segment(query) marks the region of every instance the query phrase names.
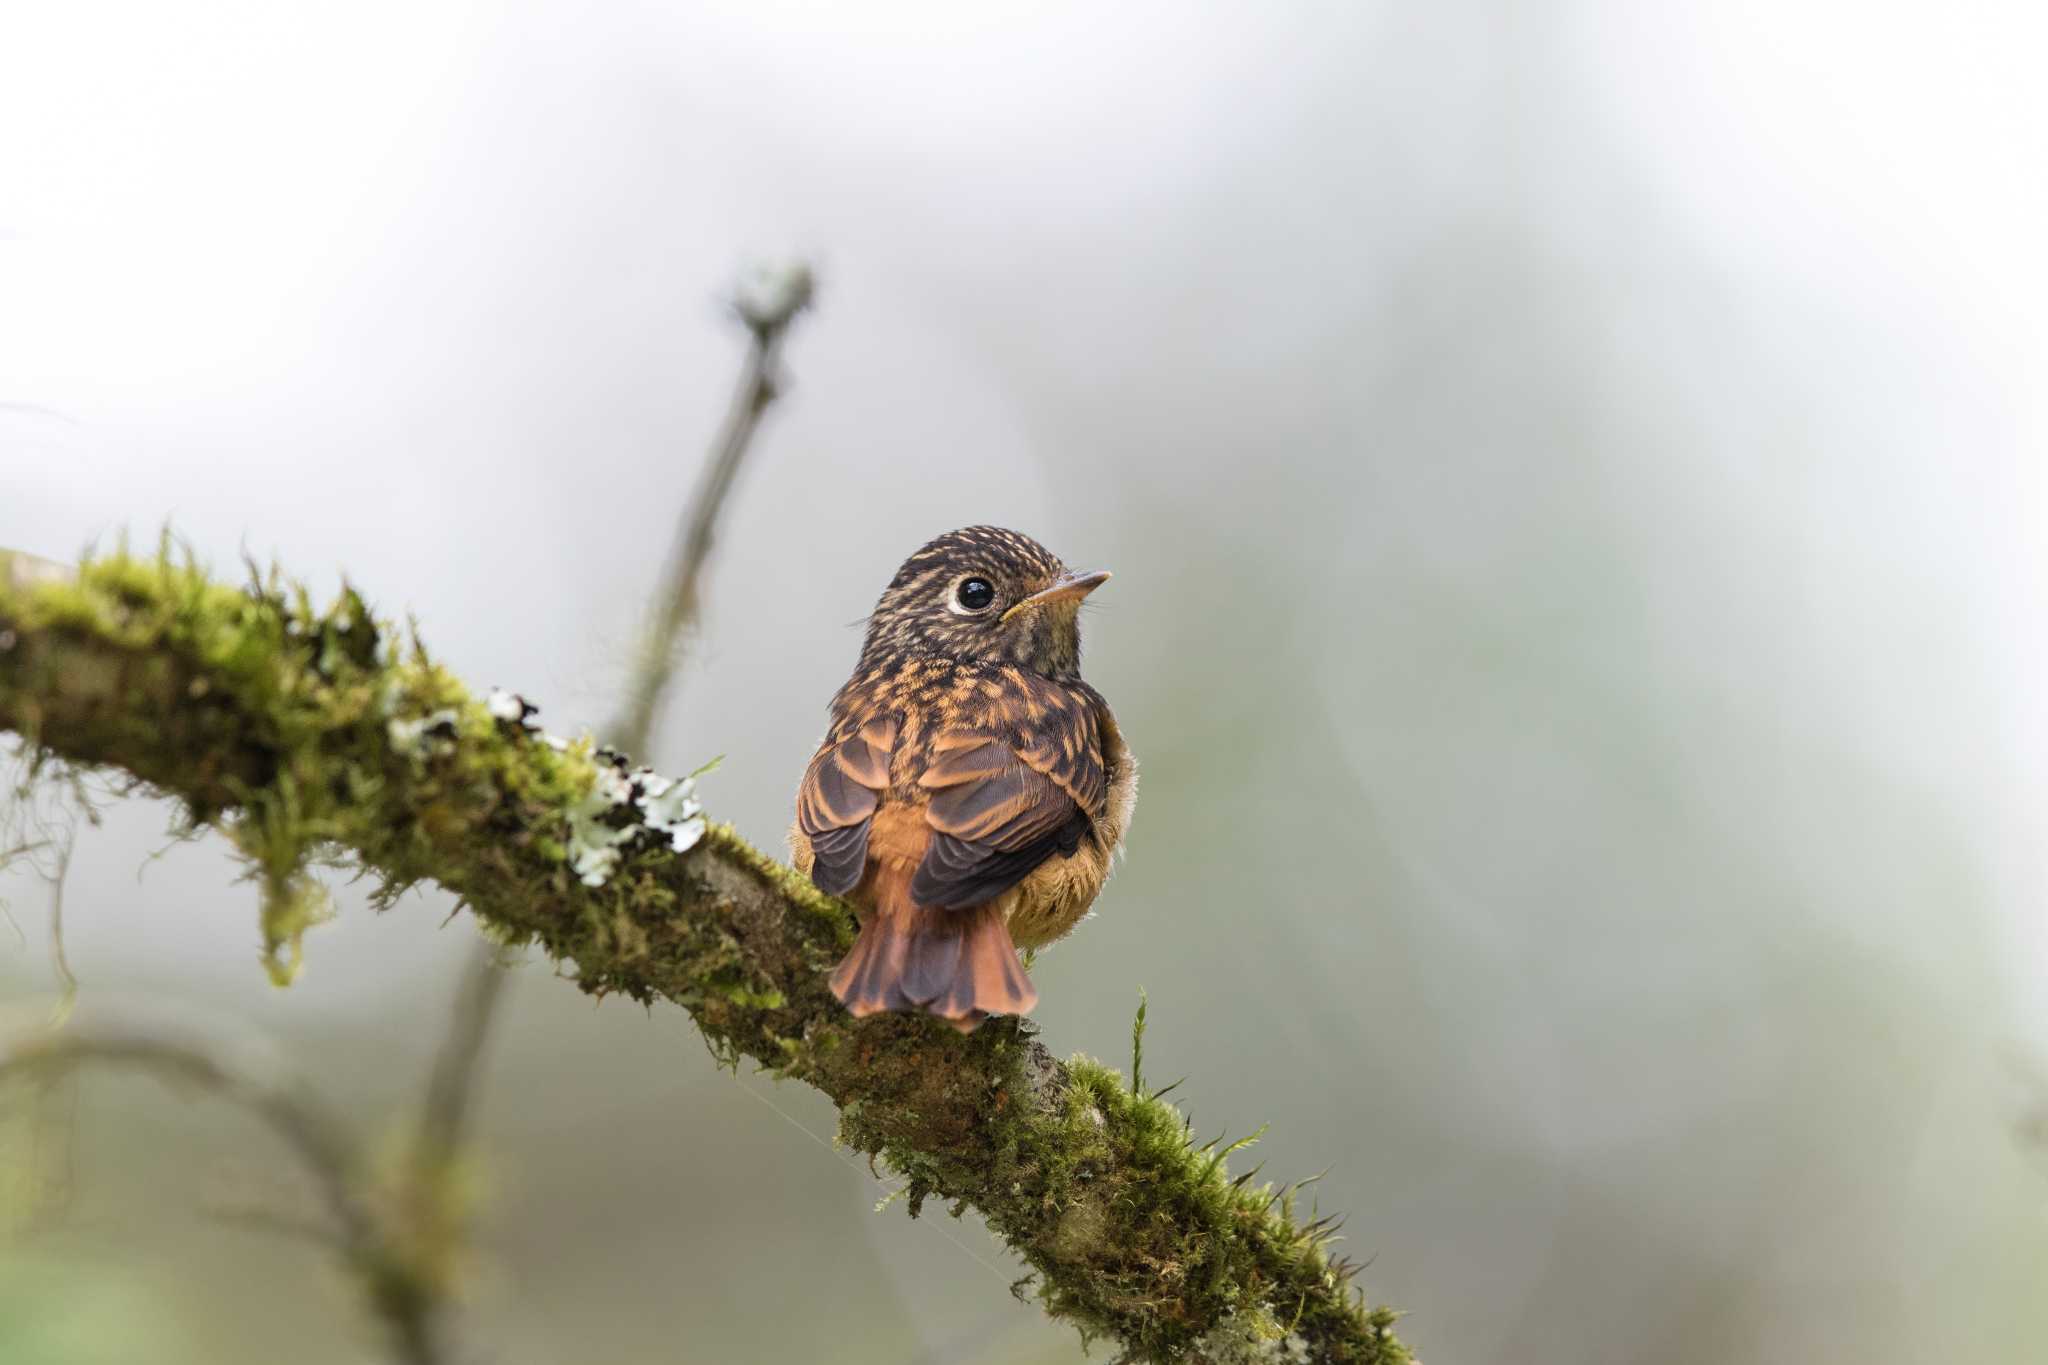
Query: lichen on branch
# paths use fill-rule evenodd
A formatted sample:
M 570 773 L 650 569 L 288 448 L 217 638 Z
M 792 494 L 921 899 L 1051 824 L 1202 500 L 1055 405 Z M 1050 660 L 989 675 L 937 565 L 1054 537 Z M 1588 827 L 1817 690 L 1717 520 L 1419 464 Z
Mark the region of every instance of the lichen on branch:
M 1057 1062 L 1022 1021 L 996 1021 L 964 1038 L 919 1016 L 851 1020 L 825 988 L 824 973 L 851 940 L 849 911 L 718 823 L 699 827 L 691 793 L 580 742 L 552 741 L 502 694 L 477 699 L 413 639 L 380 624 L 352 589 L 324 609 L 272 573 L 229 588 L 166 549 L 153 556 L 107 555 L 63 576 L 24 573 L 0 553 L 0 728 L 21 734 L 34 754 L 122 770 L 179 801 L 188 820 L 226 831 L 264 893 L 265 960 L 286 974 L 317 908 L 305 888 L 309 860 L 346 855 L 375 879 L 380 907 L 422 881 L 447 887 L 502 941 L 535 944 L 572 967 L 582 990 L 683 1005 L 722 1062 L 747 1059 L 823 1090 L 839 1106 L 841 1139 L 906 1176 L 913 1216 L 929 1198 L 975 1208 L 1031 1268 L 1036 1295 L 1049 1312 L 1147 1362 L 1405 1362 L 1389 1309 L 1366 1307 L 1350 1281 L 1354 1267 L 1331 1255 L 1329 1220 L 1296 1218 L 1291 1192 L 1226 1173 L 1233 1144 L 1193 1142 L 1181 1111 L 1087 1058 Z

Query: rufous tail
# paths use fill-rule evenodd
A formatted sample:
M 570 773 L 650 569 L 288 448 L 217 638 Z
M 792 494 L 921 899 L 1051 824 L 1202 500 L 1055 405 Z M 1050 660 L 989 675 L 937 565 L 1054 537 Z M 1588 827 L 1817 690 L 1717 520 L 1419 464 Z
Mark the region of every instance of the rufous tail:
M 991 1015 L 1028 1013 L 1038 996 L 1022 967 L 1003 914 L 994 905 L 962 910 L 934 910 L 911 905 L 906 886 L 884 887 L 876 909 L 862 927 L 856 945 L 830 976 L 831 990 L 857 1018 L 886 1011 L 925 1011 L 945 1019 L 961 1032 L 970 1032 Z

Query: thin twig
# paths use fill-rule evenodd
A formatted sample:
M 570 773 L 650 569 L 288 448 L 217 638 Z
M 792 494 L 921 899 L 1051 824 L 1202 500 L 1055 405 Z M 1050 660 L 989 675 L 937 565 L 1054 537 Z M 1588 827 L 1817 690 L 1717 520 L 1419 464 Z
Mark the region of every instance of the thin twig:
M 678 641 L 699 614 L 702 573 L 710 554 L 720 513 L 764 413 L 778 395 L 779 350 L 791 322 L 812 301 L 812 275 L 806 266 L 793 266 L 741 291 L 733 306 L 751 332 L 751 345 L 728 412 L 685 510 L 665 583 L 645 636 L 622 715 L 603 731 L 611 743 L 625 753 L 644 756 L 656 733 L 659 705 L 676 671 Z
M 223 1047 L 196 1039 L 174 1041 L 138 1027 L 79 1028 L 73 1024 L 59 1033 L 41 1029 L 0 1042 L 0 1080 L 14 1073 L 59 1077 L 81 1066 L 98 1063 L 138 1067 L 170 1082 L 197 1086 L 253 1113 L 280 1137 L 312 1177 L 333 1224 L 326 1236 L 366 1281 L 372 1301 L 391 1334 L 395 1359 L 403 1365 L 436 1365 L 441 1360 L 431 1298 L 417 1293 L 401 1251 L 363 1190 L 356 1145 L 344 1125 L 322 1107 L 313 1091 L 277 1068 L 257 1065 Z
M 254 1113 L 281 1138 L 313 1177 L 335 1222 L 343 1248 L 357 1256 L 369 1254 L 374 1246 L 373 1220 L 352 1189 L 353 1147 L 341 1123 L 325 1111 L 304 1087 L 281 1075 L 270 1075 L 221 1049 L 196 1040 L 171 1041 L 147 1032 L 122 1028 L 81 1029 L 74 1024 L 61 1032 L 38 1030 L 0 1041 L 0 1079 L 13 1074 L 60 1074 L 90 1063 L 136 1066 L 166 1079 L 196 1085 Z
M 427 1252 L 428 1259 L 402 1253 L 403 1234 L 395 1227 L 386 1233 L 393 1244 L 383 1263 L 396 1274 L 372 1296 L 377 1310 L 391 1323 L 401 1359 L 416 1365 L 432 1365 L 444 1356 L 442 1322 L 450 1299 L 448 1283 L 435 1273 L 436 1252 L 453 1251 L 463 1231 L 452 1183 L 471 1112 L 477 1073 L 510 974 L 496 945 L 482 939 L 467 959 L 446 1035 L 436 1056 L 393 1214 L 412 1221 L 414 1252 Z
M 437 1054 L 419 1124 L 416 1163 L 446 1165 L 461 1147 L 472 1103 L 476 1073 L 509 975 L 496 945 L 482 939 L 467 962 L 446 1038 Z

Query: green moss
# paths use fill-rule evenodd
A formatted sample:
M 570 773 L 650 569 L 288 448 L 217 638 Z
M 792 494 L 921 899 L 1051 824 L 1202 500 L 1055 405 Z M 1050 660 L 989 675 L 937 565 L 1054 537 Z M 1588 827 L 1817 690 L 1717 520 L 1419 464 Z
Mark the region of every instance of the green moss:
M 15 678 L 19 694 L 61 701 L 88 730 L 67 737 L 67 747 L 91 757 L 137 752 L 154 754 L 143 776 L 176 788 L 198 821 L 223 825 L 263 886 L 265 957 L 275 975 L 290 976 L 305 930 L 321 918 L 319 889 L 304 873 L 308 863 L 336 846 L 354 850 L 381 880 L 380 904 L 429 876 L 462 893 L 513 877 L 562 892 L 562 811 L 590 790 L 596 773 L 585 745 L 561 753 L 495 718 L 416 643 L 401 648 L 351 588 L 322 610 L 273 574 L 240 591 L 216 586 L 190 562 L 113 556 L 84 563 L 73 582 L 48 585 L 6 606 L 17 636 L 89 639 L 109 649 L 63 653 L 63 678 Z M 632 928 L 590 897 L 531 910 L 544 940 L 590 938 L 610 950 L 633 950 Z M 167 703 L 175 707 L 180 733 L 148 734 Z M 423 727 L 410 745 L 392 742 L 407 724 Z M 450 878 L 450 868 L 474 869 L 475 876 Z M 558 921 L 570 909 L 573 930 Z
M 282 878 L 265 886 L 260 907 L 264 965 L 274 985 L 282 987 L 294 983 L 304 962 L 303 937 L 310 928 L 332 917 L 331 901 L 323 887 L 295 867 Z
M 1066 1066 L 1069 1085 L 1063 1110 L 1029 1142 L 1059 1154 L 1045 1164 L 1044 1199 L 1060 1216 L 1050 1244 L 1065 1273 L 1042 1281 L 1041 1293 L 1051 1311 L 1122 1339 L 1155 1359 L 1173 1360 L 1228 1323 L 1232 1332 L 1270 1339 L 1292 1334 L 1313 1345 L 1380 1340 L 1361 1301 L 1345 1287 L 1352 1269 L 1328 1255 L 1328 1228 L 1297 1229 L 1283 1216 L 1287 1192 L 1228 1178 L 1227 1153 L 1248 1144 L 1194 1143 L 1182 1112 L 1162 1100 L 1131 1090 L 1116 1071 L 1078 1056 Z M 1399 1345 L 1386 1338 L 1383 1350 L 1317 1355 L 1318 1360 L 1405 1360 Z M 1089 1273 L 1072 1274 L 1077 1259 Z
M 972 1190 L 991 1227 L 1015 1246 L 1036 1271 L 1036 1294 L 1049 1313 L 1073 1322 L 1085 1335 L 1116 1337 L 1137 1359 L 1173 1362 L 1199 1349 L 1204 1359 L 1249 1358 L 1263 1344 L 1319 1361 L 1400 1362 L 1409 1358 L 1388 1329 L 1393 1315 L 1368 1309 L 1349 1284 L 1353 1268 L 1329 1255 L 1330 1227 L 1296 1228 L 1288 1218 L 1292 1192 L 1229 1177 L 1228 1157 L 1253 1141 L 1197 1143 L 1174 1105 L 1128 1088 L 1120 1073 L 1086 1057 L 1076 1056 L 1052 1079 L 1051 1105 L 1032 1104 L 1021 1033 L 988 1044 L 990 1085 L 978 1126 L 968 1142 L 935 1141 L 931 1126 L 894 1108 L 854 1103 L 842 1109 L 841 1141 L 880 1157 L 907 1181 L 913 1217 L 927 1198 Z M 905 1081 L 888 1070 L 882 1068 L 881 1090 L 890 1095 Z M 962 1046 L 979 1047 L 980 1033 Z

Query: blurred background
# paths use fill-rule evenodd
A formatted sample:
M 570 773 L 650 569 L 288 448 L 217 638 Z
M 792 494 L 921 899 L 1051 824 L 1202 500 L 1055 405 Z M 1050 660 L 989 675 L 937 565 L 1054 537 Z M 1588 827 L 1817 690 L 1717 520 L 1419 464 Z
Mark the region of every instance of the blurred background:
M 762 846 L 779 846 L 793 788 L 875 593 L 908 550 L 950 526 L 994 520 L 1118 575 L 1089 618 L 1089 664 L 1145 765 L 1128 860 L 1081 933 L 1039 963 L 1044 1041 L 1123 1063 L 1139 986 L 1151 995 L 1147 1073 L 1172 1079 L 1203 1133 L 1268 1123 L 1267 1175 L 1325 1177 L 1368 1288 L 1430 1362 L 2001 1362 L 2031 1359 L 2048 1327 L 2048 1154 L 2022 1136 L 2048 1031 L 2045 362 L 2048 358 L 2043 21 L 2021 4 L 1259 4 L 117 4 L 75 0 L 0 17 L 0 544 L 59 558 L 169 524 L 230 577 L 244 548 L 332 589 L 343 571 L 475 685 L 520 688 L 559 732 L 602 723 L 744 345 L 720 298 L 747 261 L 800 254 L 819 264 L 820 305 L 789 340 L 790 394 L 771 416 L 728 508 L 701 626 L 653 760 L 673 771 L 725 754 L 704 796 Z M 477 1132 L 489 1185 L 462 1343 L 493 1362 L 780 1360 L 1018 1365 L 1080 1359 L 1078 1340 L 1005 1292 L 1022 1271 L 972 1219 L 904 1219 L 807 1089 L 718 1071 L 680 1010 L 588 1001 L 537 961 L 517 973 L 483 1073 Z M 208 1194 L 222 1171 L 289 1181 L 290 1159 L 239 1110 L 99 1071 L 50 1096 L 0 1096 L 0 1160 L 61 1177 L 0 1211 L 0 1360 L 350 1363 L 383 1349 L 328 1256 L 216 1217 Z M 130 799 L 81 837 L 65 900 L 81 1009 L 142 1003 L 274 1041 L 373 1135 L 415 1102 L 475 934 L 433 893 L 376 917 L 348 885 L 297 986 L 274 990 L 259 965 L 255 897 L 217 839 L 160 849 L 169 807 Z M 0 1000 L 48 999 L 47 886 L 20 867 L 0 881 Z

